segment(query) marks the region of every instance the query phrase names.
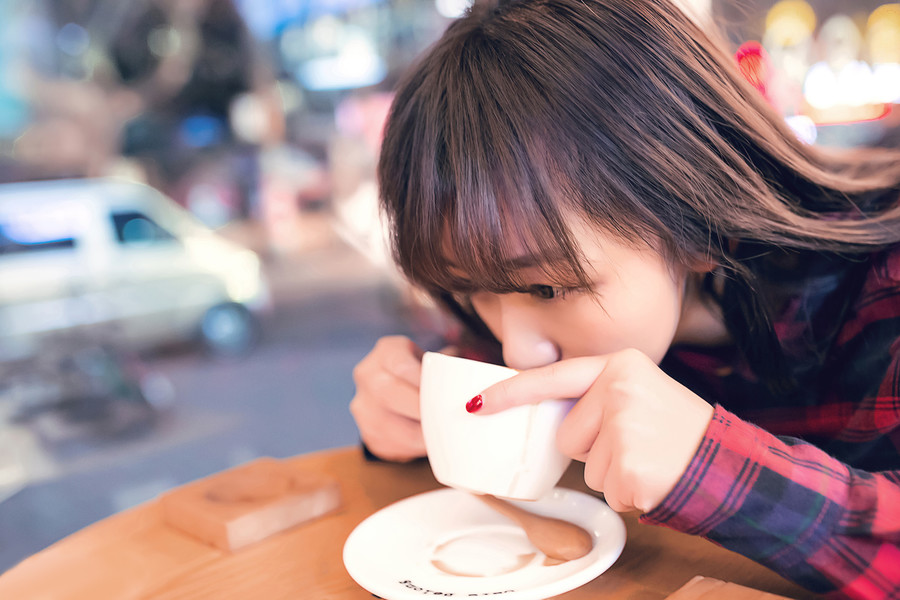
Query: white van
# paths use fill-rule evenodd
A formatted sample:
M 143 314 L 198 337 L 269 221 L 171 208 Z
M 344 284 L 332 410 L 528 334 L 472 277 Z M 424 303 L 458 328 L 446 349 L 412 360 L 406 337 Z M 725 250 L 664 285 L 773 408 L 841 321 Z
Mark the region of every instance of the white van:
M 252 345 L 256 330 L 255 312 L 268 306 L 268 291 L 256 254 L 216 234 L 171 200 L 150 186 L 112 178 L 31 182 L 0 185 L 0 360 L 25 357 L 36 351 L 42 341 L 57 334 L 96 336 L 137 349 L 198 338 L 216 353 L 238 354 Z

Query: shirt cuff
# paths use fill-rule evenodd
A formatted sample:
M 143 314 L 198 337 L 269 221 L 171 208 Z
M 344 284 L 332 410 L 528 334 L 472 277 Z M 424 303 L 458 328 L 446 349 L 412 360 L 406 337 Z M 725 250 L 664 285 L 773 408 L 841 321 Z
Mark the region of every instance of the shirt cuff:
M 681 479 L 658 506 L 641 517 L 641 522 L 664 526 L 694 535 L 704 535 L 736 512 L 751 489 L 758 459 L 765 450 L 766 445 L 760 437 L 770 435 L 753 425 L 741 420 L 717 404 L 712 419 L 698 450 Z

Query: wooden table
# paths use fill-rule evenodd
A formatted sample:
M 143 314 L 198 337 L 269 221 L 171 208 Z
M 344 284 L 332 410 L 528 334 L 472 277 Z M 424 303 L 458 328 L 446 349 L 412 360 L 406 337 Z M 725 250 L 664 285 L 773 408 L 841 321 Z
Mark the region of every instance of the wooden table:
M 291 465 L 338 476 L 344 505 L 336 512 L 299 526 L 231 554 L 201 543 L 164 523 L 159 501 L 152 501 L 102 520 L 41 551 L 0 576 L 0 598 L 31 600 L 227 599 L 306 600 L 372 600 L 372 595 L 358 586 L 347 573 L 342 562 L 342 547 L 348 535 L 362 520 L 394 501 L 438 487 L 426 462 L 404 465 L 367 462 L 357 448 L 344 448 L 289 458 Z M 639 524 L 636 514 L 624 514 L 628 538 L 622 556 L 608 571 L 584 586 L 557 597 L 561 600 L 613 599 L 662 600 L 698 574 L 797 599 L 816 597 L 751 561 L 704 540 L 659 527 Z M 579 462 L 571 467 L 559 485 L 587 492 L 582 479 L 582 466 Z

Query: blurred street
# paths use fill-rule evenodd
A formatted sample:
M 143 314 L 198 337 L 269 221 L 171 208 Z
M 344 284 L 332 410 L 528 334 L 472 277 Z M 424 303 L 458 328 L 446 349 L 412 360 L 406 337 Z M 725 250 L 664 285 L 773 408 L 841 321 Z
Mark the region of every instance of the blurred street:
M 244 359 L 213 359 L 195 351 L 180 351 L 148 359 L 147 367 L 172 385 L 172 406 L 161 408 L 159 420 L 127 437 L 108 439 L 93 437 L 66 439 L 51 427 L 36 431 L 23 428 L 8 431 L 0 449 L 0 460 L 14 451 L 28 472 L 21 474 L 18 490 L 0 504 L 0 572 L 62 537 L 101 518 L 151 498 L 171 487 L 259 456 L 281 457 L 358 442 L 355 426 L 346 406 L 354 393 L 351 370 L 381 335 L 407 330 L 386 277 L 331 232 L 326 216 L 310 215 L 304 228 L 302 252 L 265 260 L 273 294 L 273 308 L 264 321 L 260 346 Z M 253 231 L 242 231 L 236 234 L 252 243 Z

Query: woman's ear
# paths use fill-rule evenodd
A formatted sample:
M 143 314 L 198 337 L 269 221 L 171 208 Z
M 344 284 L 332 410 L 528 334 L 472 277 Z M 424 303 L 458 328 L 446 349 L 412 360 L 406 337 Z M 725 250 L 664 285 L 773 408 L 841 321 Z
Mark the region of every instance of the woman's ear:
M 688 263 L 688 268 L 692 273 L 703 274 L 712 272 L 720 266 L 718 262 L 710 257 L 706 256 L 702 257 L 697 256 Z

